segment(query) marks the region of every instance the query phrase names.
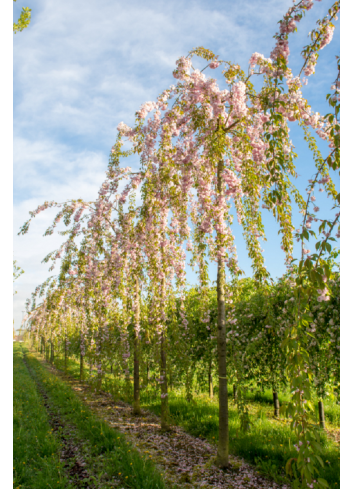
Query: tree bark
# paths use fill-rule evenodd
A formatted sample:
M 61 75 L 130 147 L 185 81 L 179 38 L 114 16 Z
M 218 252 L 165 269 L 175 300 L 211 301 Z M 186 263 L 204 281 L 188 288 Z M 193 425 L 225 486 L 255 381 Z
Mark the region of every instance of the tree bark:
M 325 429 L 325 421 L 324 410 L 324 406 L 322 401 L 319 401 L 318 404 L 319 415 L 319 419 L 320 427 L 323 429 Z
M 136 277 L 136 304 L 135 317 L 134 340 L 134 393 L 133 414 L 137 415 L 141 415 L 140 400 L 140 377 L 139 372 L 140 366 L 139 362 L 140 354 L 140 346 L 139 333 L 138 329 L 140 320 L 140 295 L 138 277 Z
M 275 418 L 279 418 L 279 413 L 280 407 L 279 403 L 278 394 L 277 392 L 273 391 L 273 395 L 274 411 L 274 416 Z
M 228 467 L 229 463 L 229 438 L 228 415 L 228 400 L 227 381 L 226 358 L 226 334 L 225 311 L 225 295 L 224 291 L 225 285 L 225 264 L 223 256 L 218 258 L 217 281 L 217 294 L 218 316 L 217 320 L 218 326 L 217 344 L 218 354 L 219 391 L 219 437 L 216 464 L 221 467 Z M 223 160 L 219 160 L 217 170 L 217 177 L 218 197 L 223 197 L 223 182 L 222 176 L 224 168 L 224 164 Z M 217 238 L 222 238 L 217 232 Z

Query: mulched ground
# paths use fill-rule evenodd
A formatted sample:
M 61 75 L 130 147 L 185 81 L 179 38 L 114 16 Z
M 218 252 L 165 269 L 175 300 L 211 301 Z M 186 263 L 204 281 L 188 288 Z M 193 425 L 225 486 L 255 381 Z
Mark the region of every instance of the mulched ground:
M 110 425 L 126 435 L 127 440 L 140 452 L 148 455 L 155 463 L 164 476 L 167 483 L 177 484 L 180 488 L 229 489 L 290 489 L 287 485 L 279 485 L 261 476 L 254 467 L 246 463 L 240 458 L 229 456 L 231 468 L 227 470 L 222 470 L 213 465 L 216 455 L 217 447 L 205 440 L 194 437 L 188 434 L 180 426 L 173 426 L 169 432 L 162 432 L 160 428 L 160 421 L 157 416 L 146 410 L 142 410 L 141 416 L 134 416 L 130 405 L 121 401 L 115 401 L 109 393 L 99 392 L 94 392 L 86 385 L 66 375 L 54 367 L 42 362 L 50 371 L 64 380 L 71 386 L 84 403 L 88 405 L 96 414 Z

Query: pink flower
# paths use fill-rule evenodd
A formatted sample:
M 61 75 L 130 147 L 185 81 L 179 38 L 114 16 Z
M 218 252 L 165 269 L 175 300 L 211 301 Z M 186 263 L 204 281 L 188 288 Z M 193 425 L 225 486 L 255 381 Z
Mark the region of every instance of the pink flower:
M 211 69 L 215 69 L 219 67 L 220 64 L 218 60 L 214 61 L 209 64 L 209 66 Z

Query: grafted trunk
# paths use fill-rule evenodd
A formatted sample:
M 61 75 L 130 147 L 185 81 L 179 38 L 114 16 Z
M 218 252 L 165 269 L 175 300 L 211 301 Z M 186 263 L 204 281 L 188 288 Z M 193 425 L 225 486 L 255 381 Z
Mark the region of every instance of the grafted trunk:
M 319 419 L 320 427 L 323 429 L 325 429 L 325 421 L 324 410 L 324 406 L 322 401 L 319 401 L 318 404 L 319 415 Z
M 213 399 L 213 386 L 212 369 L 212 360 L 210 360 L 209 365 L 208 377 L 209 385 L 209 395 L 210 399 Z
M 140 316 L 139 285 L 138 278 L 136 278 L 136 302 L 135 317 L 134 340 L 134 395 L 133 412 L 136 416 L 141 414 L 140 401 L 140 377 L 139 373 L 140 365 L 139 361 L 140 357 L 140 343 L 139 334 L 138 327 L 139 329 Z
M 227 381 L 226 358 L 226 334 L 225 311 L 225 264 L 223 256 L 218 258 L 217 279 L 217 294 L 218 316 L 217 320 L 218 328 L 217 342 L 218 356 L 219 390 L 219 438 L 217 454 L 217 465 L 221 467 L 227 467 L 229 464 L 229 439 L 228 416 L 228 400 Z M 219 160 L 217 170 L 217 189 L 219 198 L 223 196 L 223 184 L 222 177 L 224 168 L 224 164 L 223 160 Z M 222 238 L 217 233 L 217 238 Z
M 279 418 L 280 405 L 279 404 L 278 393 L 275 391 L 273 391 L 273 396 L 274 412 L 274 416 L 275 418 Z

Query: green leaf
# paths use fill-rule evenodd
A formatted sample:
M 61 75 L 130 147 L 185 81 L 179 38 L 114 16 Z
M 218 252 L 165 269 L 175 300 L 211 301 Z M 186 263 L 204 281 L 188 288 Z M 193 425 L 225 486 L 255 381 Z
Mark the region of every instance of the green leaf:
M 326 480 L 322 479 L 323 478 L 318 478 L 318 482 L 322 487 L 329 488 L 329 486 Z
M 324 463 L 322 459 L 319 455 L 315 455 L 315 456 L 319 462 L 322 467 L 324 467 Z

